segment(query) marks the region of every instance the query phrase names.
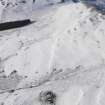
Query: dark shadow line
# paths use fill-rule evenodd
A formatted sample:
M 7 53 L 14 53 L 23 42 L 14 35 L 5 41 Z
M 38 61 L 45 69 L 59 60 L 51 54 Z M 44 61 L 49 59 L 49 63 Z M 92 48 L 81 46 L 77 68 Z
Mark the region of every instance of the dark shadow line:
M 20 28 L 31 24 L 37 22 L 35 21 L 30 21 L 30 19 L 26 19 L 24 20 L 14 21 L 10 22 L 0 23 L 0 31 L 2 31 L 16 28 Z

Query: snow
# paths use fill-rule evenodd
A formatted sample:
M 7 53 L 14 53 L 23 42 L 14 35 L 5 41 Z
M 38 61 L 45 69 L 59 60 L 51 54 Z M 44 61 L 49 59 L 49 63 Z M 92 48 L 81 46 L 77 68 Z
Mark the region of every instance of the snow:
M 105 89 L 105 40 L 104 36 L 105 32 L 104 24 L 105 26 L 105 16 L 91 7 L 87 7 L 81 3 L 74 3 L 68 2 L 66 3 L 56 4 L 55 1 L 45 1 L 41 2 L 41 0 L 36 0 L 36 2 L 31 9 L 32 0 L 28 5 L 25 5 L 23 9 L 19 7 L 7 9 L 0 4 L 0 15 L 2 22 L 16 20 L 20 20 L 25 18 L 29 18 L 36 21 L 36 22 L 28 26 L 21 28 L 4 31 L 0 33 L 0 105 L 41 105 L 39 98 L 40 92 L 50 90 L 57 94 L 57 100 L 56 104 L 59 105 L 105 105 L 104 99 L 105 97 L 104 93 Z M 48 4 L 54 2 L 54 5 Z M 31 10 L 26 11 L 28 7 Z M 3 11 L 6 12 L 1 16 Z M 14 92 L 10 91 L 13 89 L 15 90 Z M 14 73 L 15 69 L 17 71 Z
M 81 100 L 83 95 L 83 90 L 82 92 L 81 88 L 76 86 L 77 87 L 74 86 L 72 87 L 70 87 L 68 91 L 63 94 L 58 101 L 58 103 L 56 104 L 61 105 L 69 105 L 67 104 L 74 105 L 78 105 L 80 100 Z
M 103 63 L 103 59 L 105 58 L 103 54 L 104 49 L 102 48 L 100 48 L 104 45 L 104 41 L 100 40 L 102 34 L 100 33 L 101 34 L 97 33 L 100 32 L 101 32 L 99 28 L 98 32 L 97 32 L 98 27 L 104 27 L 104 25 L 102 25 L 104 21 L 105 20 L 100 19 L 101 15 L 100 13 L 98 16 L 97 12 L 91 13 L 91 9 L 87 9 L 86 7 L 81 5 L 81 4 L 76 6 L 76 4 L 74 4 L 74 7 L 70 6 L 62 7 L 64 8 L 62 12 L 62 8 L 59 10 L 58 11 L 58 18 L 62 18 L 55 23 L 59 26 L 56 28 L 57 30 L 61 29 L 57 34 L 57 42 L 55 42 L 57 47 L 55 53 L 54 61 L 54 65 L 61 66 L 58 68 L 62 68 L 64 67 L 69 68 L 73 67 L 73 68 L 77 65 L 88 66 L 95 65 Z M 90 21 L 92 20 L 88 20 L 92 18 L 93 20 L 93 22 Z M 65 13 L 65 15 L 64 16 L 61 14 Z M 72 9 L 72 10 L 70 13 L 69 10 Z M 102 43 L 103 43 L 101 47 L 100 44 Z M 73 20 L 72 22 L 68 20 Z M 75 10 L 78 9 L 78 11 Z M 94 19 L 97 18 L 97 20 Z M 94 22 L 95 20 L 95 24 Z M 74 12 L 75 11 L 77 12 Z

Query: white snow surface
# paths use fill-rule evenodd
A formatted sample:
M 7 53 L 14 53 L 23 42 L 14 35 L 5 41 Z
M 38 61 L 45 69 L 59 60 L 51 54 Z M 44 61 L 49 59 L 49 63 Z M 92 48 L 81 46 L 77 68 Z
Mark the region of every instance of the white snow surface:
M 87 7 L 81 3 L 64 3 L 66 4 L 61 4 L 42 6 L 42 4 L 40 8 L 34 8 L 32 12 L 29 16 L 31 20 L 35 20 L 35 23 L 25 27 L 21 28 L 4 31 L 0 31 L 0 105 L 42 105 L 39 99 L 39 95 L 41 91 L 51 90 L 57 94 L 57 98 L 56 105 L 105 105 L 104 98 L 105 100 L 105 27 L 104 29 L 105 23 L 105 16 L 91 7 Z M 27 16 L 25 17 L 23 12 L 17 12 L 13 10 L 15 9 L 6 10 L 7 15 L 5 15 L 4 21 L 9 21 L 18 19 L 27 18 Z M 12 93 L 10 93 L 11 88 L 12 89 L 16 90 Z M 12 72 L 16 69 L 16 73 Z M 2 12 L 0 8 L 0 14 Z

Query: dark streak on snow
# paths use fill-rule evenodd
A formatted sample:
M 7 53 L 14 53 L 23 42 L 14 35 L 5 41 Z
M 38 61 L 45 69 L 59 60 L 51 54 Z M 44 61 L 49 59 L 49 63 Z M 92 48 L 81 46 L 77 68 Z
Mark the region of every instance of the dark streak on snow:
M 14 21 L 10 22 L 0 23 L 0 31 L 8 30 L 9 29 L 20 28 L 31 24 L 37 21 L 31 21 L 28 19 L 24 20 Z

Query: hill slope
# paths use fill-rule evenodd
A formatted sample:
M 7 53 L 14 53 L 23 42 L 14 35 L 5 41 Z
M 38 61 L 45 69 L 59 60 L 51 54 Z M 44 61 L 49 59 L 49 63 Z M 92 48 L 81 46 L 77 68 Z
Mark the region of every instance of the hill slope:
M 0 32 L 0 71 L 1 69 L 0 78 L 0 105 L 41 105 L 39 98 L 40 92 L 50 90 L 57 94 L 57 105 L 78 105 L 76 104 L 83 105 L 105 105 L 104 99 L 105 97 L 104 93 L 105 89 L 105 56 L 104 52 L 105 48 L 105 37 L 104 39 L 105 29 L 104 27 L 105 23 L 105 16 L 93 8 L 87 8 L 84 4 L 80 3 L 75 4 L 73 3 L 64 3 L 66 4 L 61 4 L 35 9 L 30 16 L 31 20 L 35 20 L 35 23 L 26 27 Z M 15 14 L 12 16 L 19 16 L 12 11 L 8 16 L 7 21 L 12 19 L 11 13 Z

